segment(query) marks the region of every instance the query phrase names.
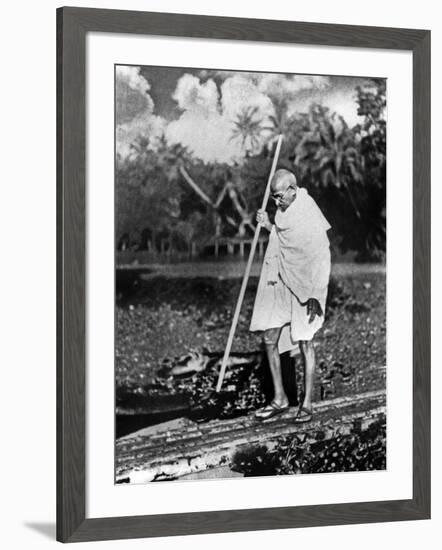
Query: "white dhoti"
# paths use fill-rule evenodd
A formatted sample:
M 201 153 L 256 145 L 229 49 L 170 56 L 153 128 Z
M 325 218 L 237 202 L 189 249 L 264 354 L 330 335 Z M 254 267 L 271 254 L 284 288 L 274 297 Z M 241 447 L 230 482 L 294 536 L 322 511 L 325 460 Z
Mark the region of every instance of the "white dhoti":
M 324 321 L 325 308 L 330 270 L 330 254 L 329 243 L 326 232 L 330 226 L 311 197 L 304 188 L 299 188 L 296 199 L 284 212 L 278 210 L 275 219 L 275 224 L 271 233 L 261 272 L 249 331 L 262 331 L 272 328 L 282 327 L 278 348 L 280 353 L 293 349 L 299 340 L 311 340 Z M 307 300 L 314 297 L 320 304 L 323 314 L 315 317 L 310 324 L 307 312 Z

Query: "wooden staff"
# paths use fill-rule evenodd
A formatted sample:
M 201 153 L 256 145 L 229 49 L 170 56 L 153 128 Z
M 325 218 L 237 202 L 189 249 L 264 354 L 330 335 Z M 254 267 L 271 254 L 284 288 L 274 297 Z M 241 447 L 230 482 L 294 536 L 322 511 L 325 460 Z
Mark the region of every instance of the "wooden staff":
M 220 391 L 224 377 L 231 348 L 237 324 L 248 281 L 255 252 L 258 242 L 261 226 L 258 222 L 255 232 L 251 247 L 249 256 L 236 306 L 235 311 L 226 346 L 223 358 L 216 388 L 216 392 Z M 271 169 L 261 207 L 261 211 L 266 209 L 270 191 L 270 184 L 276 169 L 282 142 L 282 134 L 279 135 Z

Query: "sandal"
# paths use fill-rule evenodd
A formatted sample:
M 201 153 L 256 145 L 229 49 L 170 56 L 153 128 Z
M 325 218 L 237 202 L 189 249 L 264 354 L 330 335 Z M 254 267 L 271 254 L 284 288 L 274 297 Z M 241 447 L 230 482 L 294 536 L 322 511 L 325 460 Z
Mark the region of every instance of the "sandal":
M 312 409 L 307 408 L 302 405 L 300 405 L 296 413 L 294 420 L 295 423 L 299 423 L 308 422 L 312 420 L 313 414 Z
M 285 405 L 278 405 L 274 400 L 270 404 L 260 409 L 255 412 L 255 418 L 258 420 L 265 420 L 282 413 L 288 409 L 289 409 L 289 404 Z

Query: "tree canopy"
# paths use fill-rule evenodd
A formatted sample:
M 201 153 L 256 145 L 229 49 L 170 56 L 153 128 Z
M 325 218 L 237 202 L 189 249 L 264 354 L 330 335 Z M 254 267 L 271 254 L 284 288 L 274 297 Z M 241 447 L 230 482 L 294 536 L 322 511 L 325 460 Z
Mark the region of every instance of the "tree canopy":
M 360 124 L 350 127 L 341 115 L 315 102 L 304 112 L 290 112 L 283 98 L 274 98 L 275 112 L 268 120 L 261 120 L 257 108 L 250 107 L 242 110 L 235 119 L 232 139 L 240 139 L 245 153 L 242 161 L 229 164 L 216 162 L 206 163 L 196 158 L 183 146 L 169 143 L 165 137 L 136 136 L 130 147 L 130 154 L 124 157 L 117 155 L 116 176 L 117 243 L 125 236 L 145 247 L 147 234 L 154 246 L 158 235 L 167 236 L 177 247 L 192 241 L 202 248 L 216 237 L 253 235 L 254 215 L 261 202 L 271 163 L 276 136 L 282 131 L 284 138 L 279 165 L 294 171 L 300 185 L 306 187 L 318 203 L 332 225 L 334 242 L 342 251 L 355 250 L 360 260 L 379 260 L 385 254 L 386 200 L 386 88 L 384 79 L 373 79 L 369 86 L 357 87 L 355 91 Z

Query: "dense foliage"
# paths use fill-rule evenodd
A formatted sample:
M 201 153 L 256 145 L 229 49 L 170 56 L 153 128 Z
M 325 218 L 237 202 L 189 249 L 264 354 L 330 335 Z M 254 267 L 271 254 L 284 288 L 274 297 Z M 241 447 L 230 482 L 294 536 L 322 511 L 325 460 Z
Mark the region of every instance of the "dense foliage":
M 241 139 L 245 149 L 244 161 L 232 165 L 199 161 L 181 146 L 168 144 L 165 139 L 138 138 L 132 143 L 130 156 L 123 158 L 117 156 L 116 171 L 117 223 L 116 235 L 118 248 L 130 246 L 157 251 L 163 238 L 174 250 L 187 249 L 192 241 L 200 251 L 217 236 L 250 236 L 254 228 L 254 214 L 260 203 L 272 160 L 275 138 L 281 132 L 285 135 L 279 165 L 295 171 L 301 185 L 306 187 L 317 201 L 332 225 L 333 242 L 341 251 L 357 250 L 359 260 L 380 260 L 385 252 L 386 190 L 386 89 L 384 79 L 373 80 L 371 87 L 356 88 L 358 109 L 362 123 L 350 128 L 343 117 L 318 104 L 312 104 L 307 112 L 290 114 L 284 101 L 275 102 L 275 115 L 267 127 L 252 108 L 240 114 L 235 122 L 234 137 Z M 265 147 L 257 148 L 258 136 L 268 136 Z
M 246 476 L 260 476 L 290 474 L 323 473 L 380 470 L 386 470 L 386 419 L 382 415 L 378 420 L 374 421 L 367 430 L 362 431 L 355 428 L 352 433 L 345 435 L 340 434 L 331 440 L 323 441 L 319 440 L 312 443 L 305 443 L 297 436 L 280 439 L 275 448 L 270 451 L 265 445 L 247 449 L 236 454 L 232 468 L 242 473 Z

